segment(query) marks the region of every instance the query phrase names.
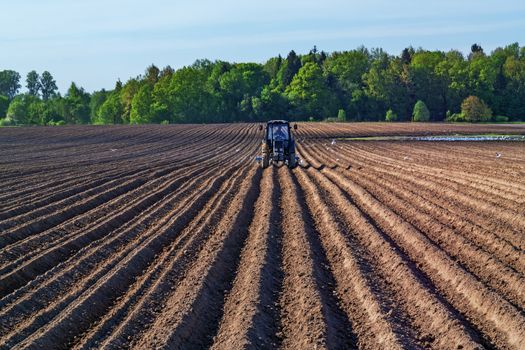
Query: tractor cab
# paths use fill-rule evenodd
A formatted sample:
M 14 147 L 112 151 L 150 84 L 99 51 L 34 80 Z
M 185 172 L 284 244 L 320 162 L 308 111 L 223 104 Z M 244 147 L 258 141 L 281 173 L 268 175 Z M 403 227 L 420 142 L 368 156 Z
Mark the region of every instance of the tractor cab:
M 264 139 L 262 143 L 262 156 L 261 163 L 263 168 L 267 167 L 270 163 L 285 162 L 291 168 L 295 167 L 297 160 L 295 154 L 295 143 L 292 134 L 289 122 L 282 120 L 272 120 L 267 122 L 266 126 Z M 294 125 L 294 130 L 297 130 L 297 125 Z M 261 125 L 259 129 L 263 129 Z
M 280 122 L 273 121 L 270 125 L 270 123 L 267 124 L 266 137 L 267 141 L 272 142 L 272 140 L 284 141 L 288 141 L 290 138 L 290 128 L 289 123 L 278 121 Z

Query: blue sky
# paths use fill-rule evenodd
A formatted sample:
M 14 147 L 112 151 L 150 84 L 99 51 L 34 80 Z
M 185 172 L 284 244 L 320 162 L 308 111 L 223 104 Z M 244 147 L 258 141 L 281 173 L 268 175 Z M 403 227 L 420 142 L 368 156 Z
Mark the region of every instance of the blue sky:
M 352 49 L 362 45 L 369 47 L 382 47 L 390 53 L 397 54 L 405 47 L 410 46 L 444 50 L 458 49 L 466 53 L 474 42 L 479 43 L 486 51 L 515 42 L 525 45 L 525 1 L 511 0 L 451 0 L 429 1 L 399 0 L 395 1 L 379 0 L 316 0 L 215 1 L 205 0 L 184 1 L 172 0 L 95 0 L 85 1 L 63 0 L 0 0 L 0 69 L 13 69 L 21 73 L 25 85 L 25 75 L 32 69 L 39 71 L 48 70 L 54 75 L 60 90 L 64 92 L 72 80 L 90 91 L 102 88 L 111 89 L 118 78 L 124 81 L 143 72 L 149 64 L 154 63 L 160 67 L 167 65 L 177 68 L 193 63 L 198 58 L 219 59 L 238 62 L 264 62 L 267 58 L 280 54 L 284 56 L 292 49 L 299 53 L 307 53 L 315 44 L 321 50 L 330 52 Z

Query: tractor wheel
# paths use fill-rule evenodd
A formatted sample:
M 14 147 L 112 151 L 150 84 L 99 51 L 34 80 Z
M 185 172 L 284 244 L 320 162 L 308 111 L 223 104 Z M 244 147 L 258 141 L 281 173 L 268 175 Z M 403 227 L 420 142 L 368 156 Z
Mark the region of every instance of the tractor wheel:
M 269 152 L 268 147 L 266 143 L 263 143 L 262 146 L 262 157 L 261 166 L 263 169 L 268 167 L 269 165 Z
M 295 168 L 297 165 L 296 156 L 295 158 L 295 153 L 290 153 L 289 156 L 288 163 L 288 167 L 291 169 Z
M 295 156 L 295 142 L 292 140 L 289 146 L 288 153 L 288 167 L 291 169 L 295 168 L 297 165 L 296 157 Z
M 266 153 L 265 152 L 262 156 L 261 167 L 264 169 L 268 167 L 269 165 L 269 155 Z

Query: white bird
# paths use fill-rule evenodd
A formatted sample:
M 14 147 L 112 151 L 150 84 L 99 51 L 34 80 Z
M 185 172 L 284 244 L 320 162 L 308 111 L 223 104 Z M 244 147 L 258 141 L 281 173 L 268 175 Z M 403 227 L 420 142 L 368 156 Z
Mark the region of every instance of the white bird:
M 496 158 L 500 158 L 501 156 L 502 155 L 498 152 L 496 152 Z
M 334 138 L 331 143 L 331 145 L 335 145 L 336 144 L 336 140 Z
M 402 159 L 407 160 L 410 158 L 407 156 L 406 156 Z

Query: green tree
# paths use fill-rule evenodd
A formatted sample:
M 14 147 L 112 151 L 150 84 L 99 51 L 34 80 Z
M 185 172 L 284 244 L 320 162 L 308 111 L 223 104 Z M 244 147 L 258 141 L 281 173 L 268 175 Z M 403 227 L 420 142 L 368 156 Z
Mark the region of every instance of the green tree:
M 359 121 L 370 120 L 374 120 L 373 116 L 375 115 L 380 108 L 379 105 L 382 103 L 375 98 L 367 94 L 363 89 L 357 89 L 352 92 L 352 94 L 349 106 L 351 120 Z
M 160 74 L 160 69 L 156 66 L 153 64 L 146 68 L 145 78 L 148 83 L 152 85 L 156 84 L 158 82 Z
M 412 116 L 412 121 L 415 122 L 428 122 L 430 119 L 430 113 L 426 105 L 423 101 L 419 100 L 415 104 Z
M 346 96 L 350 96 L 355 89 L 363 88 L 363 83 L 362 76 L 370 69 L 370 56 L 368 50 L 363 47 L 356 50 L 341 52 L 335 52 L 326 59 L 323 66 L 325 75 L 332 74 L 337 79 L 337 83 L 341 89 L 345 92 Z
M 55 96 L 58 89 L 55 81 L 52 76 L 48 71 L 44 71 L 41 76 L 40 79 L 40 86 L 43 100 L 47 100 L 52 97 Z
M 90 109 L 89 105 L 90 99 L 90 95 L 82 88 L 78 88 L 76 84 L 72 82 L 65 97 L 65 122 L 68 124 L 85 124 L 89 123 L 90 119 Z
M 401 56 L 401 60 L 402 64 L 407 65 L 409 65 L 410 64 L 412 60 L 412 56 L 414 55 L 414 49 L 411 47 L 403 49 Z
M 254 101 L 254 110 L 259 120 L 264 120 L 279 119 L 283 118 L 288 115 L 290 107 L 289 101 L 287 99 L 278 89 L 272 89 L 270 85 L 266 85 L 263 89 L 261 93 L 260 99 Z
M 171 121 L 177 123 L 202 122 L 219 121 L 212 118 L 217 118 L 215 111 L 215 102 L 211 90 L 214 90 L 213 84 L 208 81 L 211 71 L 215 67 L 210 62 L 198 61 L 191 66 L 182 68 L 176 71 L 171 79 L 169 88 L 170 94 L 170 102 L 172 109 L 172 116 Z
M 172 77 L 172 75 L 163 75 L 159 80 L 154 86 L 152 94 L 152 106 L 153 122 L 159 122 L 165 120 L 170 121 L 172 117 L 172 106 L 170 102 L 171 97 L 171 93 L 169 89 Z
M 410 115 L 411 111 L 412 96 L 410 92 L 411 84 L 407 71 L 408 68 L 402 64 L 401 59 L 390 56 L 380 50 L 376 50 L 372 55 L 372 62 L 369 71 L 363 75 L 365 97 L 355 94 L 360 98 L 359 102 L 362 103 L 366 102 L 368 107 L 366 111 L 366 120 L 383 120 L 386 112 L 388 108 L 393 108 L 394 110 L 401 111 L 402 115 Z
M 502 89 L 500 107 L 498 111 L 501 114 L 507 115 L 514 120 L 518 120 L 524 117 L 525 105 L 525 57 L 517 57 L 513 55 L 507 57 L 502 67 L 502 73 L 506 82 L 505 87 Z
M 130 120 L 130 124 L 148 124 L 153 122 L 152 103 L 152 93 L 153 87 L 149 84 L 144 84 L 139 90 L 137 94 L 133 97 L 131 109 Z
M 41 88 L 40 78 L 38 73 L 35 70 L 31 71 L 27 74 L 26 82 L 26 86 L 28 90 L 28 94 L 32 95 L 33 96 L 38 96 Z
M 469 68 L 467 84 L 468 84 L 468 93 L 477 96 L 485 101 L 489 103 L 494 103 L 494 88 L 498 73 L 498 67 L 491 59 L 484 54 L 479 53 L 475 55 L 469 60 Z
M 471 52 L 469 55 L 469 60 L 470 60 L 478 56 L 486 56 L 482 47 L 476 43 L 474 43 L 471 47 Z
M 277 80 L 279 83 L 279 87 L 283 92 L 291 82 L 300 69 L 302 64 L 300 59 L 297 55 L 294 50 L 291 50 L 281 67 L 279 71 L 277 76 Z
M 64 99 L 58 95 L 53 98 L 48 100 L 44 100 L 43 103 L 44 107 L 41 115 L 40 116 L 40 125 L 52 125 L 56 124 L 65 123 L 65 110 L 66 108 Z
M 30 95 L 26 98 L 28 99 L 27 104 L 28 104 L 27 109 L 27 124 L 38 125 L 43 125 L 42 121 L 45 111 L 46 107 L 44 102 L 35 96 Z
M 29 102 L 28 95 L 18 95 L 11 101 L 8 108 L 6 117 L 12 120 L 16 125 L 23 124 L 29 124 L 29 117 L 28 112 Z
M 414 120 L 444 120 L 462 120 L 461 104 L 469 95 L 478 96 L 483 106 L 490 109 L 503 120 L 508 117 L 512 120 L 522 119 L 525 108 L 525 48 L 513 43 L 487 54 L 479 45 L 473 45 L 467 60 L 458 50 L 446 52 L 407 48 L 398 56 L 391 56 L 381 49 L 366 50 L 363 46 L 355 50 L 327 54 L 315 48 L 303 56 L 291 51 L 285 59 L 279 56 L 271 58 L 264 64 L 198 60 L 191 66 L 175 70 L 168 66 L 160 70 L 154 64 L 147 67 L 144 74 L 123 84 L 118 80 L 114 91 L 97 91 L 90 95 L 73 83 L 64 99 L 58 94 L 56 84 L 49 72 L 44 72 L 40 78 L 36 72 L 30 72 L 26 80 L 29 93 L 19 98 L 10 106 L 20 88 L 18 72 L 10 71 L 0 72 L 0 107 L 0 117 L 10 109 L 18 124 L 54 124 L 58 122 L 77 123 L 156 123 L 164 121 L 179 123 L 251 121 L 270 119 L 322 119 L 345 113 L 349 120 L 391 120 L 396 116 L 401 120 L 408 120 L 415 114 Z M 426 102 L 418 113 L 419 100 Z M 40 89 L 43 101 L 37 99 Z M 486 108 L 481 118 L 487 118 Z
M 264 65 L 264 69 L 268 74 L 270 78 L 271 79 L 275 79 L 283 63 L 283 60 L 280 54 L 276 57 L 270 58 Z
M 104 89 L 101 89 L 103 90 L 93 92 L 91 95 L 89 104 L 90 110 L 90 119 L 92 124 L 102 124 L 99 120 L 99 112 L 101 107 L 104 103 L 107 98 L 109 93 Z
M 291 102 L 294 109 L 294 116 L 298 119 L 311 117 L 318 118 L 327 118 L 336 113 L 332 113 L 334 105 L 325 83 L 321 68 L 316 63 L 308 62 L 302 67 L 287 88 L 285 93 Z
M 330 93 L 337 97 L 339 106 L 350 111 L 351 118 L 356 119 L 360 106 L 356 105 L 352 105 L 352 95 L 359 90 L 362 90 L 364 86 L 363 79 L 363 75 L 369 70 L 370 64 L 370 55 L 367 49 L 362 47 L 356 50 L 343 52 L 335 52 L 326 58 L 323 65 L 323 70 Z
M 10 100 L 13 99 L 21 87 L 20 82 L 20 75 L 18 72 L 11 70 L 4 70 L 0 72 L 0 95 L 7 96 Z
M 478 122 L 489 121 L 492 116 L 492 112 L 488 106 L 486 105 L 484 101 L 475 96 L 470 96 L 465 99 L 461 105 L 461 111 L 463 116 L 466 121 L 471 122 Z
M 437 64 L 434 71 L 441 81 L 441 87 L 443 90 L 443 105 L 442 109 L 446 109 L 446 111 L 459 111 L 461 102 L 468 94 L 468 79 L 469 81 L 468 62 L 459 51 L 452 50 L 445 54 L 445 59 Z
M 262 65 L 253 63 L 242 63 L 228 66 L 226 70 L 217 77 L 217 84 L 212 84 L 214 97 L 219 102 L 217 113 L 227 118 L 220 121 L 239 121 L 243 120 L 248 121 L 256 119 L 252 106 L 252 99 L 260 96 L 263 86 L 269 82 L 269 77 Z M 214 76 L 213 71 L 211 77 Z
M 9 100 L 7 96 L 0 95 L 0 118 L 4 118 L 6 115 L 9 105 Z
M 418 50 L 413 56 L 409 68 L 410 79 L 413 89 L 415 98 L 419 100 L 424 100 L 428 108 L 437 119 L 443 120 L 448 109 L 446 98 L 447 83 L 442 75 L 436 73 L 437 68 L 445 59 L 445 53 L 438 51 L 430 51 Z
M 95 123 L 100 124 L 115 124 L 122 123 L 122 117 L 124 113 L 124 110 L 120 96 L 117 90 L 115 90 L 109 94 L 100 107 L 98 111 L 97 116 Z
M 130 123 L 130 118 L 132 106 L 132 101 L 134 97 L 140 89 L 140 84 L 138 80 L 133 78 L 127 81 L 122 88 L 120 95 L 121 100 L 123 108 L 123 116 L 122 114 L 123 123 L 128 124 Z
M 175 71 L 170 65 L 168 65 L 161 70 L 159 74 L 159 79 L 161 79 L 165 77 L 171 77 Z

